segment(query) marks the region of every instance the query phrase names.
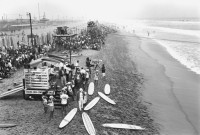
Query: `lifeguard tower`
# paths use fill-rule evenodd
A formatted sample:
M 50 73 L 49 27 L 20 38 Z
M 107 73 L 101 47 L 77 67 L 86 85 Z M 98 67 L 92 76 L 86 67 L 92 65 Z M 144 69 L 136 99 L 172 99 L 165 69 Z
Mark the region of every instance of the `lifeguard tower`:
M 70 54 L 69 53 L 70 57 L 70 65 L 71 63 L 71 51 L 72 47 L 71 44 L 70 44 L 69 45 L 65 43 L 69 43 L 67 42 L 72 40 L 71 39 L 77 35 L 78 34 L 68 34 L 68 30 L 67 32 L 68 27 L 66 26 L 62 26 L 64 27 L 57 27 L 56 34 L 57 35 L 53 35 L 53 44 L 61 45 L 65 44 L 64 45 L 68 45 L 69 47 L 68 46 L 69 50 Z M 72 42 L 69 42 L 70 43 Z

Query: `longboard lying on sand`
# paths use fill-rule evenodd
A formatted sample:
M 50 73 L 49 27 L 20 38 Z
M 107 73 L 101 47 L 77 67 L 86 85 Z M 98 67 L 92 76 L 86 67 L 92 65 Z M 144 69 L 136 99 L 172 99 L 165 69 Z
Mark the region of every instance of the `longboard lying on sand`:
M 61 59 L 66 59 L 66 57 L 59 56 L 51 54 L 48 54 L 48 57 Z
M 99 95 L 105 100 L 111 104 L 116 104 L 114 101 L 107 96 L 101 92 L 98 92 Z
M 87 113 L 83 112 L 82 115 L 83 122 L 87 131 L 89 134 L 90 135 L 95 135 L 96 133 L 95 129 L 91 120 Z
M 23 90 L 23 86 L 16 88 L 9 91 L 7 91 L 1 94 L 0 97 L 0 98 L 13 94 L 22 90 Z
M 73 118 L 77 112 L 77 110 L 79 109 L 75 108 L 71 110 L 65 117 L 61 122 L 59 126 L 59 128 L 62 128 L 68 124 Z
M 94 82 L 90 82 L 88 89 L 88 95 L 92 95 L 94 92 Z
M 44 61 L 48 61 L 58 63 L 62 62 L 64 61 L 60 59 L 48 58 L 50 57 L 45 57 L 41 59 Z
M 98 97 L 94 98 L 90 103 L 88 103 L 84 109 L 85 110 L 89 110 L 99 101 L 100 97 Z
M 139 130 L 143 130 L 146 129 L 139 126 L 126 124 L 118 123 L 113 123 L 107 124 L 109 123 L 105 124 L 102 124 L 103 127 L 118 128 L 123 129 L 128 129 Z
M 104 88 L 105 95 L 106 94 L 110 94 L 110 85 L 108 84 L 106 84 Z
M 7 123 L 2 124 L 4 123 L 0 123 L 0 128 L 6 128 L 13 127 L 17 126 L 17 124 Z

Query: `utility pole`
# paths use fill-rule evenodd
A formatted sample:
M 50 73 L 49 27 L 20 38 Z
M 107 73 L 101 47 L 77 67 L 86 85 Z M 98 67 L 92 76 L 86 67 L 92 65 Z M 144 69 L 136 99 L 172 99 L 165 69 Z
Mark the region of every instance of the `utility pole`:
M 38 18 L 40 22 L 40 13 L 39 6 L 39 2 L 38 5 L 38 10 L 39 18 Z
M 71 43 L 71 35 L 70 38 L 70 66 L 71 64 L 71 48 L 72 50 Z
M 33 40 L 32 27 L 31 17 L 31 13 L 27 13 L 27 16 L 28 14 L 30 18 L 30 22 L 31 32 L 31 42 L 33 48 Z M 34 47 L 35 47 L 35 46 L 34 45 Z

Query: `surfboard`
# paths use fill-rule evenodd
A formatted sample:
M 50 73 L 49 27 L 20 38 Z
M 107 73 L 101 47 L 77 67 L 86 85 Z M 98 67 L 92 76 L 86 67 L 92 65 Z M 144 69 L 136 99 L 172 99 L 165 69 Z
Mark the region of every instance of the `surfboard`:
M 17 124 L 7 123 L 0 123 L 0 128 L 6 128 L 13 127 L 17 126 Z
M 118 128 L 123 129 L 128 129 L 139 130 L 143 130 L 146 129 L 139 126 L 127 124 L 117 123 L 110 123 L 108 124 L 107 122 L 106 124 L 102 124 L 103 127 Z
M 98 92 L 99 95 L 105 100 L 111 104 L 114 104 L 112 105 L 116 104 L 114 101 L 107 96 L 101 92 Z
M 14 86 L 16 88 L 23 86 L 23 83 L 21 83 Z
M 68 124 L 73 118 L 77 112 L 77 110 L 79 109 L 75 108 L 71 110 L 65 117 L 61 122 L 59 126 L 59 128 L 62 128 Z
M 106 84 L 104 88 L 105 95 L 106 94 L 110 94 L 110 85 L 108 84 Z
M 83 112 L 82 115 L 83 122 L 87 131 L 89 134 L 90 135 L 95 135 L 96 133 L 95 129 L 92 122 L 90 118 L 86 112 Z
M 90 103 L 88 103 L 84 109 L 85 110 L 89 110 L 95 105 L 97 105 L 95 104 L 99 101 L 100 97 L 98 97 L 94 98 Z
M 1 94 L 0 93 L 0 98 L 13 94 L 22 90 L 23 90 L 23 86 L 16 88 L 5 92 Z
M 88 89 L 88 95 L 92 95 L 94 92 L 94 82 L 90 82 Z

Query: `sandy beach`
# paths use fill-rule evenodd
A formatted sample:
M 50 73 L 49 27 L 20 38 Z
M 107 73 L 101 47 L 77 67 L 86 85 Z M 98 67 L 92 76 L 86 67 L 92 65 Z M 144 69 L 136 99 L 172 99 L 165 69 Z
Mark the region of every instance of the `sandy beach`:
M 93 123 L 96 130 L 97 134 L 112 135 L 127 135 L 136 134 L 140 135 L 153 134 L 159 134 L 159 125 L 155 122 L 152 114 L 151 113 L 151 108 L 150 103 L 145 102 L 142 94 L 144 90 L 143 83 L 146 81 L 142 73 L 138 72 L 137 65 L 134 60 L 131 59 L 130 51 L 134 54 L 138 53 L 138 49 L 128 50 L 129 42 L 124 37 L 120 37 L 116 35 L 112 34 L 107 37 L 105 46 L 103 47 L 101 51 L 85 50 L 82 52 L 83 56 L 74 58 L 73 61 L 77 60 L 77 59 L 81 62 L 80 65 L 85 66 L 85 60 L 87 56 L 93 59 L 101 59 L 106 67 L 106 80 L 102 79 L 99 80 L 99 86 L 95 89 L 95 93 L 89 97 L 88 102 L 97 96 L 98 96 L 97 92 L 102 91 L 106 83 L 109 83 L 111 86 L 111 94 L 108 96 L 118 104 L 115 106 L 111 105 L 101 99 L 95 107 L 91 110 L 87 112 L 89 115 Z M 22 98 L 22 92 L 9 96 L 1 100 L 0 105 L 0 112 L 1 110 L 0 120 L 3 124 L 5 122 L 12 123 L 16 123 L 19 125 L 17 127 L 5 129 L 1 129 L 2 133 L 10 135 L 21 135 L 34 134 L 47 135 L 52 134 L 56 135 L 69 134 L 74 134 L 79 135 L 88 134 L 83 124 L 81 116 L 81 112 L 78 112 L 74 118 L 69 125 L 61 130 L 57 128 L 62 119 L 61 112 L 58 108 L 55 112 L 53 121 L 49 121 L 49 115 L 44 115 L 43 108 L 41 101 L 27 101 Z M 101 125 L 105 123 L 111 123 L 111 122 L 131 124 L 140 126 L 145 128 L 146 130 L 142 131 L 128 130 L 122 130 L 107 128 L 103 128 Z M 68 112 L 75 107 L 77 107 L 77 102 L 71 102 L 67 108 L 67 112 Z M 131 41 L 138 46 L 140 44 L 140 40 L 137 38 L 132 38 Z M 93 75 L 92 78 L 90 81 L 93 81 Z
M 111 93 L 110 98 L 116 101 L 117 105 L 113 106 L 108 104 L 102 100 L 90 111 L 88 113 L 92 120 L 98 134 L 153 134 L 176 135 L 198 135 L 199 119 L 199 91 L 199 76 L 182 65 L 168 54 L 165 48 L 161 46 L 157 43 L 151 40 L 145 39 L 141 39 L 132 34 L 124 32 L 119 32 L 119 33 L 109 35 L 106 41 L 106 44 L 101 51 L 85 50 L 82 52 L 83 56 L 74 58 L 73 61 L 79 59 L 83 67 L 87 56 L 93 59 L 102 59 L 104 64 L 106 65 L 106 80 L 100 79 L 99 87 L 95 89 L 95 94 L 89 98 L 89 101 L 98 95 L 96 91 L 103 91 L 103 87 L 108 82 L 111 86 Z M 44 116 L 41 101 L 26 101 L 22 99 L 22 93 L 20 92 L 16 94 L 3 99 L 0 103 L 0 109 L 1 113 L 0 118 L 1 122 L 13 122 L 19 124 L 18 126 L 10 129 L 1 129 L 2 133 L 21 135 L 32 134 L 55 134 L 59 135 L 64 134 L 87 134 L 81 119 L 81 113 L 79 113 L 67 127 L 61 130 L 57 128 L 62 119 L 59 108 L 55 112 L 55 118 L 49 122 L 48 116 Z M 135 131 L 127 130 L 107 129 L 102 127 L 101 124 L 110 122 L 118 122 L 138 125 L 146 128 L 146 131 Z M 71 102 L 68 111 L 77 106 L 77 102 Z M 3 86 L 2 82 L 0 85 Z

